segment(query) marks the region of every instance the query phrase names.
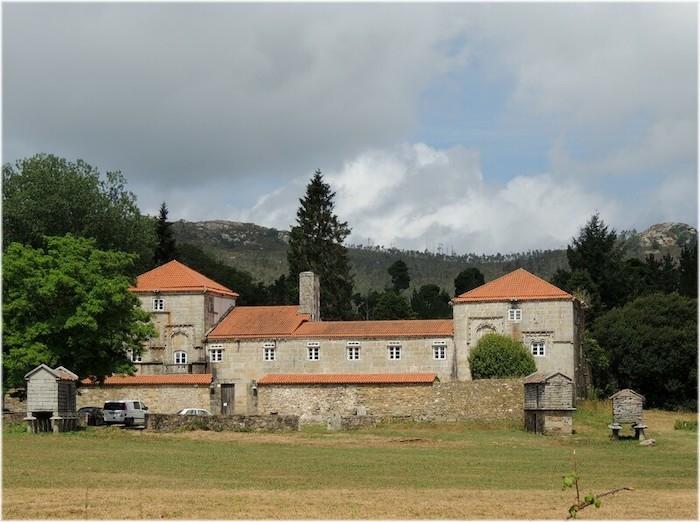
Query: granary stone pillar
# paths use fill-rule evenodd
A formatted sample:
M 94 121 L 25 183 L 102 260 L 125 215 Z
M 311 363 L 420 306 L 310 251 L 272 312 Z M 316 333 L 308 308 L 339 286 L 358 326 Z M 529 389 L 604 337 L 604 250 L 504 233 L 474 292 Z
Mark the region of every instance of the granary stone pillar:
M 299 303 L 300 313 L 309 314 L 312 321 L 320 321 L 320 282 L 318 276 L 313 272 L 307 271 L 299 273 Z

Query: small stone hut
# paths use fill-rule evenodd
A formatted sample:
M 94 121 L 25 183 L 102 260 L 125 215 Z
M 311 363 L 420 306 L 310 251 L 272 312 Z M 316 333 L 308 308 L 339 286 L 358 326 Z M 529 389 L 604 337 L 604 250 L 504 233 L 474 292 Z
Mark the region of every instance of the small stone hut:
M 574 383 L 572 379 L 558 371 L 546 374 L 537 372 L 527 376 L 524 380 L 524 391 L 525 395 L 524 406 L 525 430 L 547 435 L 562 434 L 571 434 L 573 430 L 574 392 Z
M 41 364 L 25 375 L 27 394 L 26 402 L 27 406 L 27 414 L 26 418 L 28 431 L 33 433 L 44 432 L 62 432 L 76 429 L 78 424 L 78 417 L 76 411 L 76 383 L 79 377 L 62 366 L 52 369 L 45 364 Z
M 612 395 L 610 398 L 612 402 L 612 424 L 609 426 L 613 433 L 613 438 L 618 438 L 623 424 L 630 424 L 635 430 L 635 437 L 644 440 L 644 430 L 647 426 L 643 423 L 643 406 L 645 399 L 642 395 L 630 389 L 623 389 Z

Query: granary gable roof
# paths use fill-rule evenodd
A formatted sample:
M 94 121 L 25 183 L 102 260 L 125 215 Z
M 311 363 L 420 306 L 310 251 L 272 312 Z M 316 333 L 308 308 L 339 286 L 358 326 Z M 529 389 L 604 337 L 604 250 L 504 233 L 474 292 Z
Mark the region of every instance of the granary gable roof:
M 62 366 L 57 367 L 56 369 L 52 369 L 45 364 L 41 364 L 33 369 L 24 376 L 24 379 L 27 380 L 33 375 L 38 372 L 42 370 L 46 371 L 58 380 L 71 381 L 77 380 L 78 376 L 72 372 L 71 372 Z
M 307 314 L 300 314 L 298 305 L 290 306 L 245 306 L 233 308 L 207 335 L 209 340 L 226 339 L 269 338 L 289 337 L 302 323 L 311 317 Z
M 645 401 L 645 397 L 637 392 L 631 389 L 623 389 L 610 396 L 610 399 L 614 399 L 619 397 L 632 395 L 637 397 Z
M 357 374 L 347 373 L 345 374 L 268 374 L 256 381 L 258 385 L 284 384 L 396 384 L 432 383 L 438 379 L 436 373 L 391 373 Z
M 552 299 L 573 300 L 573 296 L 548 282 L 523 269 L 520 268 L 516 270 L 458 296 L 453 299 L 453 303 L 488 301 L 535 300 L 548 300 Z
M 572 383 L 573 381 L 571 378 L 560 372 L 553 371 L 555 372 L 543 373 L 535 372 L 525 377 L 523 383 L 526 384 L 537 384 L 546 382 L 556 375 L 560 375 Z
M 237 293 L 218 283 L 176 260 L 172 260 L 138 276 L 136 283 L 130 290 L 137 293 L 147 293 L 158 292 L 167 293 L 190 292 L 205 292 L 230 297 L 239 297 Z
M 171 374 L 149 375 L 140 375 L 115 375 L 106 378 L 103 384 L 108 386 L 117 385 L 173 385 L 210 384 L 213 379 L 212 374 Z M 81 381 L 81 384 L 92 385 L 97 383 L 92 379 L 88 378 Z

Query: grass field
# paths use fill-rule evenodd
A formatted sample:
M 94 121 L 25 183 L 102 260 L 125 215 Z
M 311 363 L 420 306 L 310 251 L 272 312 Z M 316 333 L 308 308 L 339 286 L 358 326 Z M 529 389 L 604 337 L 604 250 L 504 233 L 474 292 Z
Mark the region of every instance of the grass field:
M 288 434 L 189 432 L 166 434 L 99 428 L 76 433 L 31 435 L 6 427 L 3 436 L 3 518 L 327 518 L 555 518 L 564 519 L 573 498 L 572 490 L 561 491 L 562 475 L 571 470 L 572 453 L 575 449 L 583 491 L 597 492 L 625 485 L 635 490 L 604 498 L 601 509 L 589 508 L 579 518 L 697 518 L 697 432 L 672 429 L 676 419 L 695 420 L 694 415 L 651 411 L 645 414 L 650 436 L 658 441 L 655 447 L 640 447 L 636 441 L 611 442 L 608 438 L 609 408 L 601 404 L 580 405 L 575 419 L 576 435 L 561 438 L 537 436 L 503 424 L 390 425 L 349 433 L 327 433 L 319 428 Z

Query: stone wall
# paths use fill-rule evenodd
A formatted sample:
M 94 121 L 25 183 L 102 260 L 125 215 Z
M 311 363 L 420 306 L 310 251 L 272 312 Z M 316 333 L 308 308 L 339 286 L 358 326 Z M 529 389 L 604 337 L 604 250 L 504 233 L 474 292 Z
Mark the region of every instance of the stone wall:
M 292 415 L 276 415 L 244 416 L 240 415 L 226 416 L 215 415 L 211 417 L 156 414 L 149 413 L 146 417 L 146 428 L 157 431 L 169 431 L 195 429 L 218 431 L 265 431 L 270 432 L 299 431 L 299 417 Z
M 461 382 L 455 381 L 430 384 L 338 385 L 258 385 L 258 413 L 263 414 L 274 413 L 288 415 L 299 415 L 302 423 L 325 422 L 335 416 L 351 416 L 360 412 L 369 416 L 404 416 L 417 421 L 482 420 L 510 420 L 523 423 L 523 385 L 521 379 L 494 379 Z
M 181 409 L 187 407 L 207 409 L 214 413 L 210 399 L 210 389 L 208 385 L 162 385 L 96 386 L 83 386 L 78 389 L 77 396 L 77 408 L 88 406 L 102 407 L 105 402 L 110 400 L 131 399 L 140 400 L 148 407 L 150 412 L 157 413 L 175 413 Z

